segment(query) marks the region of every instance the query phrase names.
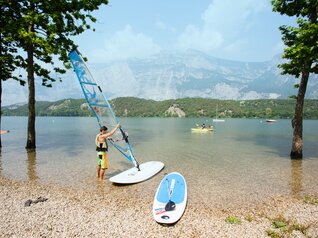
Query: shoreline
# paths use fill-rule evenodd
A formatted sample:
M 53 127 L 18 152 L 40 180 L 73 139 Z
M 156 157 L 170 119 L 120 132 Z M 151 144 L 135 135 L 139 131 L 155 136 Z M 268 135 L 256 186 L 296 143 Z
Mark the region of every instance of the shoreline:
M 217 116 L 229 119 L 233 117 L 238 118 L 257 118 L 265 120 L 268 116 L 265 112 L 266 108 L 272 108 L 271 119 L 285 119 L 292 120 L 295 106 L 295 102 L 289 99 L 269 99 L 233 100 L 227 99 L 223 100 L 208 98 L 202 98 L 190 97 L 174 99 L 168 99 L 160 101 L 135 97 L 120 97 L 109 100 L 115 110 L 116 117 L 146 117 L 153 118 L 157 117 L 166 118 L 190 117 L 199 118 L 203 118 L 207 117 L 212 119 Z M 43 116 L 66 117 L 73 115 L 77 117 L 94 117 L 89 107 L 83 105 L 87 104 L 84 98 L 80 99 L 67 98 L 52 102 L 38 101 L 41 107 L 36 107 L 37 117 Z M 27 103 L 22 105 L 8 105 L 3 107 L 3 116 L 28 116 Z M 316 110 L 318 99 L 305 99 L 305 106 L 306 112 L 304 119 L 309 119 L 318 120 L 318 110 Z M 139 110 L 127 110 L 127 105 L 139 105 Z M 195 108 L 200 103 L 202 111 L 198 114 Z M 61 105 L 68 110 L 62 110 L 57 106 Z M 216 115 L 216 107 L 218 107 L 218 115 Z M 8 109 L 13 106 L 16 106 L 15 109 Z
M 154 194 L 141 194 L 143 184 L 127 186 L 121 186 L 114 190 L 110 182 L 104 181 L 100 184 L 101 189 L 94 192 L 81 189 L 67 188 L 52 184 L 37 184 L 25 181 L 15 181 L 0 177 L 0 225 L 1 237 L 132 237 L 275 237 L 275 233 L 285 237 L 318 237 L 318 195 L 297 198 L 290 196 L 280 196 L 271 198 L 256 204 L 251 204 L 248 208 L 239 206 L 226 209 L 219 209 L 210 204 L 200 202 L 200 197 L 190 193 L 188 197 L 187 208 L 182 218 L 173 226 L 163 226 L 155 222 L 152 216 L 152 206 Z M 41 197 L 45 200 L 25 206 L 25 202 L 30 199 L 34 201 Z M 124 190 L 129 190 L 130 194 L 122 197 Z M 272 226 L 278 222 L 283 227 L 277 228 Z M 108 187 L 104 191 L 104 186 Z

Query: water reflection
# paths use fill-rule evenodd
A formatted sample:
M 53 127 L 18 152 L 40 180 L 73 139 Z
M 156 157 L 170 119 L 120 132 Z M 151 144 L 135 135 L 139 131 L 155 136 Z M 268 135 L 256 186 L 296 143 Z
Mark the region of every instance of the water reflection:
M 2 174 L 2 169 L 3 171 L 2 166 L 2 156 L 1 151 L 2 153 L 2 147 L 0 147 L 0 178 Z
M 291 159 L 291 191 L 293 196 L 299 196 L 302 190 L 303 182 L 303 176 L 302 163 L 302 159 L 297 159 L 299 160 L 293 159 Z
M 318 188 L 314 180 L 318 175 L 318 157 L 317 136 L 318 120 L 307 121 L 306 142 L 306 158 L 311 155 L 310 159 L 299 160 L 290 160 L 288 153 L 290 149 L 290 135 L 285 133 L 290 129 L 290 121 L 281 121 L 274 125 L 260 124 L 258 120 L 228 120 L 223 124 L 216 124 L 214 132 L 210 134 L 193 134 L 190 129 L 199 119 L 123 118 L 123 124 L 129 132 L 136 156 L 142 162 L 153 160 L 163 161 L 166 165 L 166 173 L 177 169 L 189 178 L 189 183 L 196 187 L 195 192 L 202 194 L 201 187 L 195 184 L 204 184 L 207 189 L 203 196 L 209 198 L 214 195 L 214 202 L 220 206 L 227 206 L 235 198 L 240 198 L 242 202 L 259 201 L 275 195 L 286 194 L 297 196 L 317 192 Z M 36 151 L 28 151 L 24 150 L 26 134 L 26 128 L 19 128 L 19 133 L 10 133 L 6 138 L 6 146 L 3 145 L 2 152 L 0 156 L 0 175 L 8 179 L 34 181 L 31 183 L 56 184 L 65 187 L 93 189 L 94 193 L 105 195 L 133 190 L 140 185 L 131 188 L 112 186 L 107 178 L 131 166 L 113 147 L 110 151 L 110 157 L 111 169 L 106 172 L 105 184 L 100 183 L 95 176 L 96 157 L 92 144 L 96 130 L 96 123 L 94 118 L 39 118 L 38 131 L 38 145 Z M 11 117 L 6 119 L 6 128 L 27 124 L 26 118 Z M 149 180 L 145 185 L 149 191 L 154 192 Z M 159 177 L 154 177 L 157 182 Z
M 27 173 L 29 181 L 33 182 L 37 180 L 38 178 L 36 170 L 36 150 L 34 149 L 28 149 L 27 152 Z

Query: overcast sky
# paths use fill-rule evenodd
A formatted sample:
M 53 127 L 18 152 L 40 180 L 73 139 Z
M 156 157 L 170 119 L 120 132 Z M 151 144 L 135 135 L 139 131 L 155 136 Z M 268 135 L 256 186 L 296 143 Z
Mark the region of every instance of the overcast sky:
M 244 61 L 264 61 L 269 60 L 275 55 L 283 52 L 283 45 L 278 27 L 284 24 L 292 24 L 295 20 L 272 11 L 270 0 L 202 0 L 198 1 L 190 0 L 162 0 L 158 1 L 144 0 L 116 0 L 110 1 L 109 5 L 100 8 L 95 14 L 99 22 L 94 25 L 96 32 L 88 31 L 75 39 L 81 52 L 89 58 L 91 62 L 103 62 L 108 60 L 123 59 L 131 57 L 145 57 L 162 51 L 171 50 L 196 49 L 213 56 L 226 59 Z

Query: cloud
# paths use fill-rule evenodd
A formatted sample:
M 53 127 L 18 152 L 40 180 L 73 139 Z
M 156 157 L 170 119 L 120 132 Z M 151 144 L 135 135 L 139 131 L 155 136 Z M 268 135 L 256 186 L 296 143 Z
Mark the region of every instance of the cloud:
M 202 25 L 198 26 L 192 25 L 191 24 L 187 26 L 179 37 L 178 42 L 179 49 L 187 49 L 191 48 L 203 51 L 219 57 L 229 56 L 232 54 L 238 55 L 246 50 L 249 46 L 249 33 L 257 28 L 256 21 L 256 17 L 261 11 L 268 10 L 269 3 L 265 0 L 258 0 L 260 1 L 250 0 L 233 1 L 231 0 L 214 0 L 201 15 Z
M 261 0 L 257 1 L 253 0 L 243 0 L 239 1 L 225 0 L 217 0 L 212 2 L 201 17 L 204 23 L 204 28 L 212 28 L 223 33 L 227 35 L 231 33 L 235 34 L 245 28 L 250 28 L 252 17 L 259 13 L 263 9 L 266 7 L 265 0 Z
M 160 46 L 155 43 L 152 38 L 142 33 L 134 32 L 133 28 L 129 25 L 126 25 L 124 29 L 115 33 L 111 38 L 105 40 L 105 46 L 101 49 L 95 50 L 91 53 L 92 55 L 92 59 L 96 62 L 103 62 L 111 60 L 120 60 L 134 57 L 137 58 L 141 58 L 146 57 L 153 54 L 159 53 L 161 49 Z
M 204 29 L 202 30 L 192 25 L 188 25 L 185 30 L 180 36 L 178 42 L 179 42 L 178 46 L 182 49 L 195 49 L 203 51 L 211 51 L 218 48 L 219 47 L 223 44 L 224 40 L 222 36 L 219 32 L 206 30 Z
M 175 32 L 175 29 L 172 27 L 166 25 L 163 21 L 159 20 L 158 19 L 155 23 L 155 25 L 158 29 L 162 30 L 166 30 L 171 32 Z

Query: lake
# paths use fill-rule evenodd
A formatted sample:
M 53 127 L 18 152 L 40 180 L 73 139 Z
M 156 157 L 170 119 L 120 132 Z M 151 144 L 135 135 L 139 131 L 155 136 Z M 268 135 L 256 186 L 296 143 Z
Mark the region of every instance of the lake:
M 292 129 L 290 120 L 279 120 L 275 123 L 268 123 L 260 119 L 228 119 L 224 122 L 213 123 L 211 118 L 120 118 L 121 124 L 128 133 L 137 159 L 140 163 L 153 160 L 162 161 L 165 165 L 165 169 L 159 174 L 149 180 L 137 185 L 123 186 L 114 186 L 106 180 L 104 191 L 109 192 L 115 191 L 130 192 L 144 192 L 154 193 L 165 173 L 177 171 L 183 174 L 187 181 L 189 192 L 189 198 L 206 206 L 223 207 L 229 207 L 239 204 L 246 205 L 275 196 L 285 195 L 292 196 L 301 196 L 313 194 L 318 194 L 318 120 L 304 120 L 304 141 L 304 160 L 291 160 L 289 156 L 292 139 Z M 10 179 L 28 181 L 44 184 L 53 184 L 68 188 L 95 190 L 98 183 L 96 177 L 96 156 L 94 139 L 99 130 L 95 118 L 67 117 L 40 117 L 36 118 L 37 146 L 36 151 L 26 151 L 27 117 L 2 117 L 2 128 L 11 132 L 2 136 L 2 148 L 0 160 L 0 176 Z M 130 162 L 112 147 L 109 153 L 109 168 L 106 172 L 107 178 L 132 166 Z M 214 131 L 209 133 L 192 133 L 190 128 L 202 123 L 214 125 Z

